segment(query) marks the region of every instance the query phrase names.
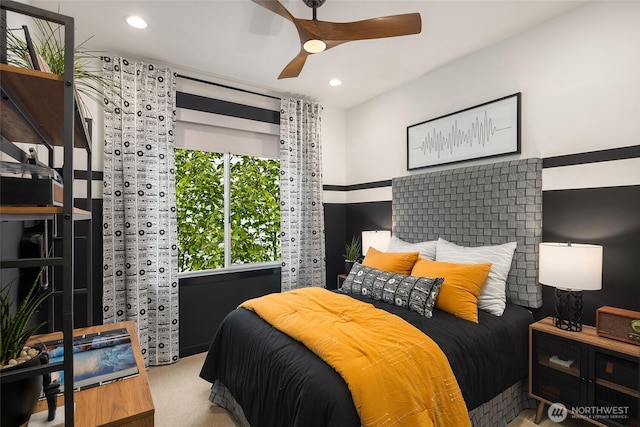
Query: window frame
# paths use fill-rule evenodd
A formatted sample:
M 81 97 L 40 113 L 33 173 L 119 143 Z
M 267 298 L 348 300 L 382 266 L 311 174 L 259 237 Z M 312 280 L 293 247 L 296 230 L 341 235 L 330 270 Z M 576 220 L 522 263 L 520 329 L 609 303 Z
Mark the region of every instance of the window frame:
M 232 253 L 231 206 L 231 157 L 235 153 L 226 152 L 222 153 L 211 150 L 211 152 L 223 155 L 223 199 L 224 205 L 223 209 L 224 223 L 224 266 L 219 268 L 179 272 L 178 274 L 179 278 L 195 277 L 236 272 L 262 270 L 281 266 L 281 259 L 255 263 L 250 262 L 239 264 L 232 264 L 231 257 Z M 251 156 L 260 159 L 265 159 L 280 160 L 274 158 L 255 156 Z M 178 149 L 197 151 L 203 151 L 194 149 L 181 147 Z

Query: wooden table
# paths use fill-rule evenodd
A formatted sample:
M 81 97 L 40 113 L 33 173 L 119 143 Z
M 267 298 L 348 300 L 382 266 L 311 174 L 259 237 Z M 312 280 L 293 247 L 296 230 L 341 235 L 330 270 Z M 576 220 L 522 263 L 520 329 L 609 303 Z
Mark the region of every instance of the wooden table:
M 139 374 L 135 376 L 99 386 L 75 392 L 74 397 L 76 407 L 75 412 L 75 426 L 80 427 L 113 426 L 140 427 L 154 427 L 154 406 L 142 355 L 140 349 L 135 323 L 131 321 L 78 329 L 74 330 L 74 336 L 106 331 L 111 329 L 126 328 L 130 335 Z M 43 342 L 62 338 L 61 333 L 57 332 L 38 336 L 33 338 Z M 47 409 L 46 400 L 40 400 L 34 412 L 42 411 Z M 58 399 L 58 411 L 63 410 L 59 407 L 65 403 L 61 394 Z

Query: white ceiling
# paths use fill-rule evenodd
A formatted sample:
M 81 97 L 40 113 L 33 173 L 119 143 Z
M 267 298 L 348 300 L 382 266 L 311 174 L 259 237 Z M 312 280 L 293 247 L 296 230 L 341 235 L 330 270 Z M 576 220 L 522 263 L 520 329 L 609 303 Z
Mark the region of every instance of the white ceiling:
M 76 44 L 92 36 L 85 47 L 174 65 L 239 84 L 248 83 L 256 90 L 264 93 L 304 95 L 318 100 L 325 106 L 346 109 L 420 76 L 440 66 L 517 34 L 580 5 L 582 1 L 520 0 L 503 1 L 349 0 L 328 0 L 317 12 L 319 21 L 347 22 L 394 14 L 420 12 L 422 19 L 422 32 L 418 35 L 363 41 L 351 42 L 308 58 L 299 78 L 278 80 L 279 71 L 300 51 L 299 39 L 293 24 L 248 0 L 170 1 L 114 1 L 94 0 L 72 1 L 34 1 L 30 4 L 75 17 L 76 26 Z M 300 0 L 281 0 L 294 16 L 310 19 L 312 11 Z M 124 16 L 138 13 L 150 24 L 146 30 L 135 30 L 125 23 Z M 330 87 L 327 82 L 336 76 L 345 82 L 339 87 Z

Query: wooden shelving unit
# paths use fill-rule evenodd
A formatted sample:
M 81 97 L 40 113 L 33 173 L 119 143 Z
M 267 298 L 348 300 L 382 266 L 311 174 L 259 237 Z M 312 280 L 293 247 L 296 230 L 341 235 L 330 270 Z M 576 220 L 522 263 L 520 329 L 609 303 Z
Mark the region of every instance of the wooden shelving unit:
M 43 366 L 35 370 L 19 370 L 3 374 L 3 381 L 10 382 L 47 372 L 63 370 L 65 375 L 64 409 L 66 427 L 74 427 L 73 347 L 74 313 L 74 278 L 75 244 L 76 237 L 74 224 L 78 220 L 89 220 L 87 240 L 88 261 L 87 288 L 83 290 L 88 296 L 88 307 L 91 300 L 91 210 L 91 143 L 85 122 L 77 106 L 77 96 L 74 86 L 74 18 L 13 1 L 3 0 L 0 6 L 2 28 L 1 35 L 0 57 L 6 60 L 7 13 L 38 19 L 61 25 L 64 53 L 65 68 L 62 76 L 0 64 L 0 146 L 3 152 L 19 162 L 25 162 L 26 154 L 16 143 L 45 146 L 49 154 L 46 163 L 39 161 L 38 166 L 54 167 L 54 147 L 62 147 L 62 201 L 62 206 L 9 206 L 0 204 L 0 221 L 46 220 L 47 230 L 60 230 L 55 238 L 58 243 L 57 253 L 39 258 L 8 260 L 0 259 L 0 268 L 46 267 L 58 266 L 62 286 L 55 290 L 49 300 L 49 310 L 53 312 L 55 296 L 61 295 L 61 327 L 57 333 L 63 338 L 64 362 Z M 74 208 L 74 148 L 82 148 L 87 154 L 87 210 Z
M 30 220 L 43 219 L 49 219 L 56 215 L 61 215 L 63 212 L 63 208 L 56 206 L 0 206 L 0 221 Z M 74 219 L 77 220 L 91 219 L 92 212 L 86 210 L 73 207 L 73 213 Z
M 7 140 L 33 144 L 48 144 L 52 146 L 64 146 L 63 130 L 60 125 L 64 118 L 63 108 L 64 84 L 63 76 L 32 70 L 14 67 L 6 64 L 0 64 L 0 72 L 2 76 L 2 89 L 6 97 L 2 97 L 1 119 L 0 123 L 3 135 Z M 80 119 L 79 111 L 74 111 L 75 117 L 74 147 L 89 149 L 89 139 L 84 128 L 84 121 Z
M 550 359 L 550 356 L 546 355 L 539 358 L 538 363 L 541 365 L 575 377 L 579 377 L 580 375 L 579 367 L 574 365 L 567 367 L 553 363 Z

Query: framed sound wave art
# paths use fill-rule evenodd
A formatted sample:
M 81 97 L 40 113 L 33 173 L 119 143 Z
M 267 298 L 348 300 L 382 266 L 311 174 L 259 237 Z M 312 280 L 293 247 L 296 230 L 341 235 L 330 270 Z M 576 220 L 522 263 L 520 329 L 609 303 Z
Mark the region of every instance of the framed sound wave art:
M 516 153 L 521 153 L 520 116 L 521 92 L 429 120 L 407 127 L 407 169 L 410 170 L 451 163 Z

